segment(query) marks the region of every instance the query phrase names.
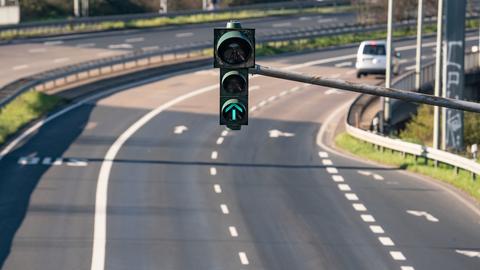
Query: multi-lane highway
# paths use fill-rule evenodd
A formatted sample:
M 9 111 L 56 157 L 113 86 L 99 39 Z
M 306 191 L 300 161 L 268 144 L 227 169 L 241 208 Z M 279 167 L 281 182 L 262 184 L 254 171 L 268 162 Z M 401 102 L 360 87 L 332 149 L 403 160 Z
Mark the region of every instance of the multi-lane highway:
M 208 67 L 120 85 L 74 102 L 26 132 L 23 140 L 13 140 L 5 146 L 0 165 L 0 219 L 0 260 L 4 262 L 3 269 L 318 269 L 478 269 L 480 265 L 479 242 L 480 211 L 468 198 L 434 181 L 362 161 L 338 152 L 331 144 L 331 136 L 339 125 L 348 103 L 355 95 L 336 90 L 253 76 L 250 85 L 250 123 L 240 131 L 228 131 L 218 125 L 218 73 Z M 266 65 L 291 67 L 296 70 L 355 81 L 355 70 L 351 68 L 355 47 L 259 60 Z M 412 41 L 396 43 L 405 60 L 413 56 Z M 361 80 L 367 83 L 377 83 L 378 78 L 371 76 Z

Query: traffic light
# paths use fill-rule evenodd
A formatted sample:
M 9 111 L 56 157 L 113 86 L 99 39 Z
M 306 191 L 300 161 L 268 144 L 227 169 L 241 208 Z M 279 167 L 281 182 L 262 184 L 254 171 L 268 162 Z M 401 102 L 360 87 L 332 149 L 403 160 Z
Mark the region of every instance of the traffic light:
M 226 28 L 214 28 L 214 68 L 220 68 L 220 124 L 225 125 L 231 129 L 235 130 L 239 130 L 242 125 L 248 125 L 248 68 L 253 68 L 255 65 L 255 30 L 242 28 L 239 22 L 232 21 L 228 23 Z

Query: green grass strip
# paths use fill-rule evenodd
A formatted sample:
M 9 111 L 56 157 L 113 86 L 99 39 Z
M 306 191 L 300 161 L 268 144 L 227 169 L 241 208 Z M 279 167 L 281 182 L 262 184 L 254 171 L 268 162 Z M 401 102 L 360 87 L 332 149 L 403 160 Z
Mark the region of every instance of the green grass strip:
M 436 168 L 433 161 L 427 161 L 423 158 L 421 158 L 416 162 L 413 156 L 409 155 L 405 157 L 400 153 L 388 151 L 380 151 L 373 145 L 355 138 L 346 133 L 343 133 L 338 135 L 335 139 L 336 146 L 357 156 L 371 160 L 380 163 L 401 168 L 413 172 L 422 174 L 446 182 L 470 195 L 478 201 L 480 201 L 480 181 L 473 181 L 469 172 L 461 170 L 457 175 L 453 167 L 445 164 L 440 164 Z
M 58 106 L 64 102 L 61 98 L 34 91 L 29 91 L 16 98 L 16 99 L 0 110 L 0 144 L 2 144 L 12 135 L 31 121 L 37 119 Z

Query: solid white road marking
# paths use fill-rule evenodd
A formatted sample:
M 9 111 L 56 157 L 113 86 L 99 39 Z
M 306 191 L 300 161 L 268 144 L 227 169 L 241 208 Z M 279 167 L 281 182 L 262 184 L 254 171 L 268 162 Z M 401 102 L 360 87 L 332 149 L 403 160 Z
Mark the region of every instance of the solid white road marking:
M 11 69 L 14 70 L 20 70 L 25 69 L 29 67 L 29 65 L 17 65 L 19 66 L 15 66 Z
M 181 134 L 189 129 L 187 128 L 189 127 L 187 127 L 183 125 L 179 126 L 176 126 L 174 129 L 174 134 Z
M 464 250 L 458 250 L 457 248 L 456 253 L 457 253 L 473 258 L 478 257 L 476 258 L 480 258 L 480 251 Z
M 107 47 L 110 49 L 130 49 L 134 47 L 130 44 L 124 43 L 122 44 L 111 44 Z
M 59 63 L 66 62 L 70 60 L 70 58 L 66 57 L 62 58 L 58 58 L 53 60 L 54 63 Z
M 415 270 L 413 267 L 409 266 L 401 266 L 401 270 Z
M 44 45 L 49 46 L 58 45 L 63 44 L 63 41 L 59 40 L 60 41 L 50 41 L 44 42 Z
M 357 211 L 364 212 L 362 211 L 367 211 L 367 209 L 363 204 L 359 203 L 356 203 L 352 204 L 353 208 Z
M 265 101 L 261 101 L 258 105 L 258 107 L 262 107 L 262 106 L 266 105 L 267 102 Z
M 194 33 L 192 32 L 186 32 L 184 33 L 178 33 L 175 35 L 177 38 L 181 38 L 190 37 L 194 35 Z
M 338 188 L 342 191 L 351 191 L 351 189 L 349 185 L 347 184 L 338 184 Z
M 238 233 L 236 227 L 234 226 L 229 226 L 229 231 L 231 236 L 234 237 L 238 237 Z
M 221 136 L 225 137 L 226 136 L 228 135 L 228 130 L 224 130 L 223 132 L 222 130 Z
M 133 38 L 125 39 L 125 42 L 128 43 L 132 43 L 143 42 L 144 40 L 144 38 L 143 37 L 139 37 L 137 38 Z
M 373 233 L 378 234 L 383 234 L 384 232 L 383 228 L 381 226 L 375 225 L 370 225 L 369 227 Z
M 384 177 L 378 174 L 373 174 L 373 178 L 376 180 L 382 181 L 383 179 L 384 181 Z
M 212 175 L 216 175 L 217 173 L 217 171 L 215 167 L 211 167 L 210 170 L 210 174 Z
M 402 252 L 396 251 L 391 251 L 390 254 L 394 260 L 401 261 L 407 260 L 406 259 Z
M 326 169 L 328 173 L 333 174 L 337 174 L 338 172 L 338 170 L 334 167 L 327 167 Z
M 353 62 L 349 61 L 345 62 L 343 62 L 336 64 L 335 63 L 335 67 L 341 68 L 342 67 L 349 67 L 353 65 Z
M 381 245 L 388 246 L 395 246 L 394 242 L 390 239 L 392 238 L 386 237 L 378 237 L 378 240 L 383 244 Z
M 328 166 L 333 165 L 333 162 L 331 160 L 327 159 L 323 159 L 322 162 L 323 165 Z
M 211 154 L 211 159 L 215 160 L 216 159 L 218 158 L 218 152 L 217 151 L 213 151 Z
M 344 182 L 344 178 L 342 176 L 338 175 L 333 175 L 332 178 L 334 181 L 335 182 Z
M 76 47 L 81 48 L 88 48 L 93 47 L 97 44 L 93 43 L 83 43 L 85 44 L 80 44 L 76 45 Z
M 280 97 L 284 96 L 289 92 L 285 91 L 282 91 L 279 95 Z
M 319 151 L 319 156 L 322 158 L 328 158 L 329 156 L 327 152 L 321 151 L 320 153 Z
M 238 254 L 241 262 L 243 266 L 244 265 L 248 265 L 249 263 L 249 261 L 245 252 L 239 252 Z
M 296 135 L 293 133 L 283 132 L 279 130 L 269 130 L 269 136 L 270 138 L 287 137 L 292 137 Z
M 410 214 L 415 216 L 420 217 L 424 216 L 428 221 L 433 222 L 439 222 L 439 220 L 435 217 L 427 212 L 423 211 L 409 210 L 405 211 Z
M 57 166 L 62 165 L 63 161 L 63 159 L 61 158 L 56 158 L 54 162 L 53 161 L 53 165 Z
M 288 27 L 292 25 L 291 22 L 287 22 L 283 23 L 278 23 L 272 24 L 273 29 L 274 28 L 287 27 Z
M 288 90 L 293 93 L 294 92 L 298 91 L 300 89 L 297 85 L 297 87 L 293 87 L 292 89 Z
M 220 185 L 219 184 L 215 184 L 214 187 L 215 194 L 216 193 L 222 193 L 222 190 Z
M 375 218 L 371 215 L 361 215 L 361 217 L 364 222 L 371 223 L 375 222 Z
M 337 94 L 341 94 L 343 93 L 337 90 L 338 89 L 331 88 L 327 90 L 327 92 L 326 90 L 324 94 L 327 95 Z
M 224 139 L 223 137 L 219 137 L 216 142 L 217 145 L 219 145 L 223 143 Z
M 269 97 L 267 101 L 270 102 L 274 101 L 277 97 L 278 96 L 271 96 L 270 99 Z
M 223 214 L 229 214 L 229 210 L 227 205 L 225 204 L 221 204 L 220 207 Z
M 345 196 L 347 199 L 347 200 L 352 201 L 357 201 L 359 200 L 358 196 L 354 193 L 346 193 Z

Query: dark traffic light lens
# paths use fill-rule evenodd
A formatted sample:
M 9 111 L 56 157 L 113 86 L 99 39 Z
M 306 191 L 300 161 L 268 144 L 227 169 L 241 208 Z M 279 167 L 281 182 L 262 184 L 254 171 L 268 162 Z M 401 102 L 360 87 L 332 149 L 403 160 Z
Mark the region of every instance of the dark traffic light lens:
M 249 58 L 251 54 L 251 45 L 245 39 L 236 37 L 238 38 L 231 38 L 225 41 L 220 45 L 218 49 L 219 57 L 225 62 L 229 64 L 234 65 L 245 63 Z
M 222 82 L 223 89 L 228 92 L 232 94 L 240 93 L 246 90 L 246 80 L 242 75 L 237 72 L 233 71 L 235 72 L 230 72 L 226 74 Z

